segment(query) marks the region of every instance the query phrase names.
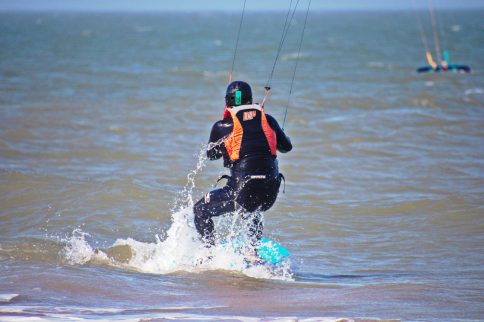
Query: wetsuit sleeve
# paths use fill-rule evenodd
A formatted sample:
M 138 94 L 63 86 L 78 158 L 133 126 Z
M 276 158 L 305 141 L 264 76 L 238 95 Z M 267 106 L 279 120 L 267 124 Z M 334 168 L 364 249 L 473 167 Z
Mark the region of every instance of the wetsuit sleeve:
M 214 124 L 211 131 L 207 149 L 207 156 L 210 160 L 214 160 L 219 159 L 223 156 L 224 148 L 223 138 L 230 133 L 232 128 L 231 124 L 227 124 L 227 121 L 221 120 Z
M 277 140 L 277 150 L 282 153 L 286 153 L 292 150 L 292 144 L 290 138 L 283 132 L 278 123 L 271 115 L 266 115 L 268 121 L 271 128 L 275 131 Z

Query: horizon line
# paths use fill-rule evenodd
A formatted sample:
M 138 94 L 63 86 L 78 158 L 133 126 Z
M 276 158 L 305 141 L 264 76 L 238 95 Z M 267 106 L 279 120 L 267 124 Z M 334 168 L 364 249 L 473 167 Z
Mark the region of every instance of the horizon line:
M 151 8 L 85 8 L 0 8 L 0 12 L 6 12 L 57 13 L 73 12 L 88 13 L 206 13 L 210 12 L 225 13 L 239 13 L 241 10 L 231 9 L 203 9 L 199 8 L 189 9 L 173 9 Z M 313 12 L 392 12 L 398 12 L 412 10 L 411 8 L 318 8 L 310 10 Z M 433 9 L 437 11 L 459 11 L 480 10 L 484 10 L 484 4 L 483 6 L 467 7 L 449 7 Z M 282 9 L 263 9 L 246 9 L 246 12 L 256 13 L 277 12 L 285 12 L 288 10 Z M 420 11 L 426 11 L 429 9 L 423 8 L 415 8 Z

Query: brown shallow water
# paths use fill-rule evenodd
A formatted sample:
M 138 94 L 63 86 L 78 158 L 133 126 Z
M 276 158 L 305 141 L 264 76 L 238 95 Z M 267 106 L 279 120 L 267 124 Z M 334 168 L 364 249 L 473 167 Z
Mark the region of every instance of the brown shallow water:
M 310 19 L 285 128 L 295 147 L 291 153 L 279 156 L 281 169 L 287 179 L 285 191 L 264 218 L 266 236 L 279 242 L 291 251 L 290 262 L 276 269 L 244 267 L 237 256 L 220 252 L 213 263 L 196 267 L 196 258 L 202 255 L 193 227 L 190 206 L 208 190 L 223 171 L 219 162 L 207 162 L 202 153 L 212 124 L 221 115 L 227 72 L 232 58 L 233 37 L 224 31 L 226 21 L 237 22 L 237 14 L 86 14 L 58 13 L 0 14 L 0 320 L 32 319 L 155 320 L 332 320 L 483 321 L 484 171 L 484 86 L 482 74 L 483 36 L 482 12 L 447 12 L 447 43 L 454 59 L 474 67 L 470 75 L 449 73 L 418 75 L 414 71 L 424 60 L 413 15 L 405 13 L 314 13 Z M 252 83 L 258 99 L 269 73 L 280 33 L 282 14 L 250 15 L 241 38 L 235 76 Z M 267 112 L 282 120 L 297 45 L 295 39 L 289 39 L 276 72 Z M 238 222 L 223 217 L 216 225 L 229 234 Z

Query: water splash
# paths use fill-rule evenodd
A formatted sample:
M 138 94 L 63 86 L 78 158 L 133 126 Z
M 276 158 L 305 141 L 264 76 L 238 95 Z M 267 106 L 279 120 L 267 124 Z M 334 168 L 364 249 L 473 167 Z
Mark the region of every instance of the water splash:
M 197 155 L 198 159 L 195 169 L 190 172 L 187 176 L 187 183 L 181 192 L 176 198 L 172 212 L 175 213 L 185 208 L 189 207 L 193 207 L 194 203 L 193 198 L 193 191 L 196 186 L 196 179 L 198 175 L 202 172 L 206 165 L 207 157 L 206 153 L 207 145 L 202 145 L 200 150 Z
M 210 270 L 226 270 L 239 272 L 248 276 L 256 278 L 289 280 L 293 279 L 289 260 L 276 266 L 268 264 L 250 264 L 246 256 L 251 246 L 247 239 L 250 219 L 244 216 L 239 212 L 214 218 L 217 231 L 215 247 L 207 248 L 201 242 L 194 224 L 193 201 L 193 192 L 196 187 L 196 178 L 202 172 L 207 159 L 205 153 L 207 146 L 203 146 L 198 156 L 196 168 L 187 175 L 187 183 L 179 195 L 172 210 L 172 222 L 163 239 L 159 236 L 155 236 L 156 242 L 141 242 L 131 238 L 117 239 L 112 246 L 106 249 L 94 249 L 85 238 L 90 235 L 78 229 L 74 230 L 63 251 L 63 256 L 70 265 L 100 264 L 122 268 L 128 270 L 154 274 L 167 274 L 179 271 L 183 271 L 197 273 Z M 263 214 L 252 214 L 261 216 Z
M 79 228 L 73 231 L 72 236 L 67 242 L 62 254 L 69 264 L 84 264 L 88 262 L 94 257 L 95 251 L 88 243 L 85 237 L 90 235 L 84 232 Z
M 106 249 L 93 249 L 85 238 L 90 235 L 78 229 L 74 230 L 72 237 L 68 240 L 63 253 L 68 263 L 72 265 L 101 264 L 144 273 L 159 274 L 167 274 L 182 271 L 196 273 L 212 270 L 220 270 L 235 271 L 254 278 L 289 280 L 294 280 L 289 261 L 273 266 L 268 264 L 249 265 L 246 258 L 247 243 L 240 236 L 244 234 L 244 229 L 240 230 L 240 226 L 236 223 L 241 218 L 222 218 L 218 220 L 223 231 L 228 229 L 228 235 L 220 234 L 217 238 L 217 246 L 207 249 L 200 241 L 193 224 L 193 213 L 191 208 L 185 208 L 174 214 L 172 224 L 166 233 L 166 237 L 163 241 L 158 237 L 154 243 L 141 242 L 131 238 L 119 239 L 110 247 Z M 127 253 L 121 256 L 115 251 L 121 249 L 127 249 Z

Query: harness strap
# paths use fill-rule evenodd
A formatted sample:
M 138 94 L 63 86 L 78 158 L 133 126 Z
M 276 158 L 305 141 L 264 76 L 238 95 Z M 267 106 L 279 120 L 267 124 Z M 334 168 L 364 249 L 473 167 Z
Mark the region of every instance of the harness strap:
M 267 179 L 267 176 L 265 175 L 247 175 L 244 179 L 244 183 L 246 183 L 251 180 L 256 179 L 263 180 Z M 277 178 L 279 181 L 279 182 L 283 181 L 284 183 L 283 189 L 283 193 L 285 193 L 285 178 L 283 174 L 281 173 L 280 172 L 277 176 Z
M 284 181 L 283 192 L 284 194 L 285 192 L 285 178 L 283 174 L 281 173 L 279 173 L 278 178 L 280 181 Z
M 216 182 L 214 186 L 215 187 L 217 186 L 218 182 L 222 180 L 223 179 L 225 179 L 230 180 L 231 178 L 231 176 L 227 175 L 223 175 L 219 177 Z
M 251 180 L 263 180 L 267 179 L 267 175 L 248 175 L 244 177 L 243 185 L 244 185 Z M 279 173 L 277 177 L 277 178 L 280 182 L 283 181 L 284 183 L 283 189 L 283 193 L 285 193 L 285 178 L 283 174 L 281 173 Z M 227 175 L 221 175 L 217 180 L 214 186 L 215 187 L 217 186 L 218 182 L 224 179 L 230 180 L 231 178 L 231 176 Z

